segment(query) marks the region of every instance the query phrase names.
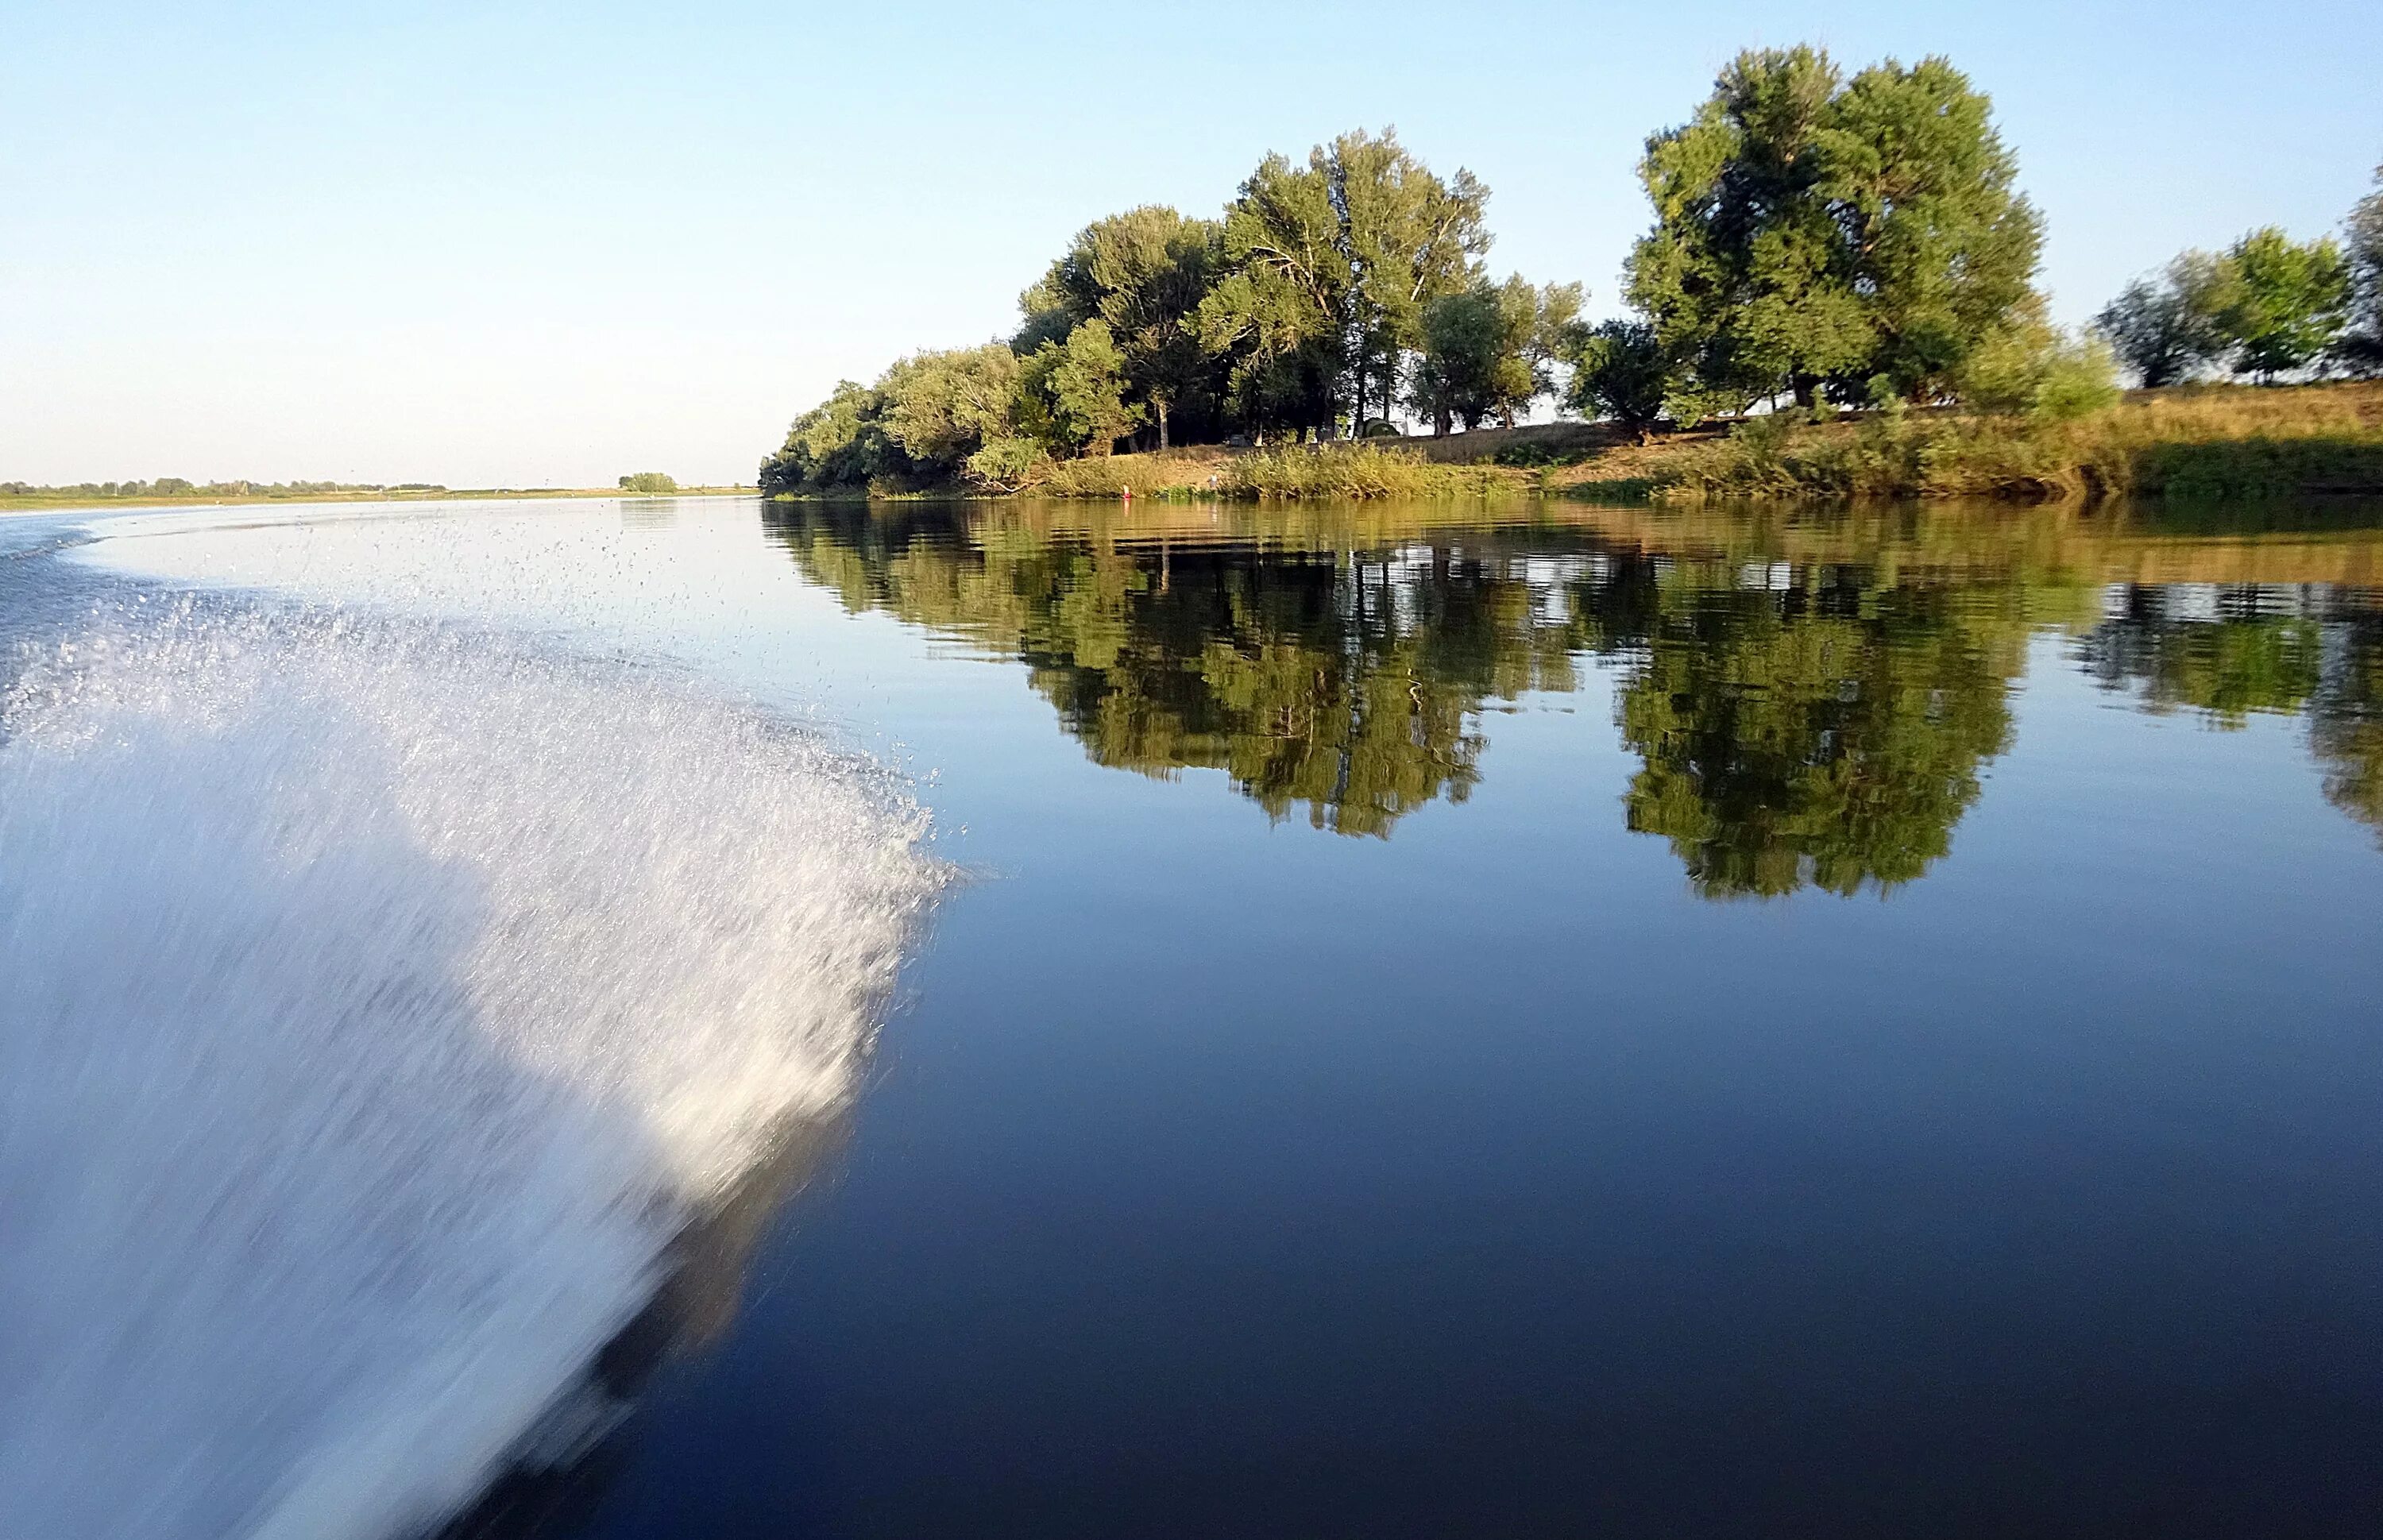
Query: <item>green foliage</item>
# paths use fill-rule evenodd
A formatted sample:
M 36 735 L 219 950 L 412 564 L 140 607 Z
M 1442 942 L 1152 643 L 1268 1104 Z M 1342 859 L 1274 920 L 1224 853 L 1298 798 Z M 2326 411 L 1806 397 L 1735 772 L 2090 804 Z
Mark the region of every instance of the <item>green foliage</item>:
M 1026 363 L 1018 387 L 1041 404 L 1037 416 L 1054 446 L 1070 453 L 1111 454 L 1116 442 L 1142 419 L 1143 407 L 1127 404 L 1126 360 L 1105 322 L 1095 317 L 1074 327 L 1063 341 L 1044 343 Z
M 1307 167 L 1294 167 L 1284 155 L 1270 154 L 1243 184 L 1225 216 L 1223 240 L 1225 276 L 1201 303 L 1193 322 L 1204 347 L 1225 364 L 1231 404 L 1238 415 L 1258 428 L 1310 429 L 1331 424 L 1345 358 L 1345 317 L 1354 279 L 1340 244 L 1340 220 L 1320 147 Z
M 1006 343 L 994 342 L 972 349 L 921 352 L 896 362 L 871 388 L 841 381 L 828 400 L 796 420 L 782 449 L 762 463 L 759 481 L 764 496 L 845 494 L 958 486 L 1013 491 L 1031 484 L 1044 452 L 1034 430 L 1020 361 Z
M 2304 617 L 2227 611 L 2216 620 L 2179 619 L 2167 613 L 2165 588 L 2130 585 L 2120 593 L 2117 613 L 2080 638 L 2079 656 L 2106 688 L 2132 688 L 2145 708 L 2157 714 L 2191 707 L 2221 730 L 2240 730 L 2253 713 L 2297 712 L 2319 688 L 2323 648 L 2318 625 Z
M 2255 436 L 2239 439 L 2142 445 L 2127 468 L 2131 489 L 2178 499 L 2229 501 L 2294 493 L 2371 492 L 2383 487 L 2383 437 L 2370 436 Z
M 1508 420 L 1548 386 L 1548 362 L 1579 305 L 1578 287 L 1480 284 L 1487 191 L 1466 171 L 1438 177 L 1387 131 L 1344 133 L 1299 162 L 1270 154 L 1243 183 L 1221 221 L 1188 217 L 1169 207 L 1144 206 L 1090 223 L 1020 298 L 1022 326 L 1007 345 L 913 354 L 866 388 L 850 383 L 797 421 L 761 474 L 772 496 L 957 487 L 1015 491 L 1048 482 L 1058 456 L 1104 453 L 1145 424 L 1161 450 L 1249 432 L 1256 440 L 1394 434 L 1390 412 L 1426 339 L 1426 319 L 1438 303 L 1478 290 L 1485 314 L 1446 319 L 1433 360 L 1448 364 L 1433 396 L 1464 397 L 1451 411 Z
M 2250 497 L 2308 491 L 2355 491 L 2383 488 L 2383 433 L 2362 409 L 2359 387 L 2319 387 L 2285 398 L 2266 390 L 2230 389 L 2141 401 L 2069 418 L 2042 403 L 2006 415 L 1936 411 L 1870 413 L 1855 421 L 1816 426 L 1784 412 L 1747 420 L 1722 438 L 1682 446 L 1655 464 L 1659 496 L 1669 498 L 2076 497 L 2129 491 L 2174 497 Z M 2086 359 L 2074 391 L 2089 403 L 2106 390 L 2106 364 Z M 2068 393 L 2057 369 L 2039 389 Z
M 2220 336 L 2235 349 L 2236 368 L 2269 378 L 2322 360 L 2344 332 L 2352 296 L 2352 272 L 2340 247 L 2327 237 L 2305 243 L 2293 243 L 2280 228 L 2268 227 L 2247 235 L 2228 252 L 2216 322 Z
M 2030 302 L 2041 220 L 2014 187 L 2016 163 L 1992 126 L 1990 101 L 1941 57 L 1908 68 L 1891 60 L 1845 80 L 1824 52 L 1801 48 L 1743 53 L 1717 79 L 1715 92 L 1688 125 L 1650 138 L 1641 172 L 1658 217 L 1629 262 L 1628 296 L 1683 369 L 1671 392 L 1671 414 L 1687 422 L 1784 392 L 1861 400 L 1876 377 L 1914 399 L 1945 393 L 1970 353 Z
M 1580 284 L 1534 287 L 1517 274 L 1498 286 L 1479 277 L 1464 290 L 1435 299 L 1422 311 L 1421 352 L 1412 371 L 1408 400 L 1413 409 L 1434 423 L 1436 432 L 1446 433 L 1452 420 L 1462 420 L 1469 431 L 1495 419 L 1509 427 L 1532 400 L 1554 388 L 1550 367 L 1575 325 L 1584 296 Z
M 1669 585 L 1649 571 L 1604 591 L 1603 648 L 1636 659 L 1616 707 L 1625 743 L 1645 758 L 1625 796 L 1630 829 L 1667 837 L 1701 896 L 1782 895 L 1809 884 L 1845 895 L 1914 881 L 1949 850 L 1951 829 L 1980 794 L 1979 767 L 2009 744 L 2008 682 L 2019 670 L 2024 625 L 1960 609 L 1942 588 L 1869 586 L 1845 570 L 1809 570 L 1785 590 Z
M 908 460 L 910 474 L 931 481 L 953 480 L 963 474 L 968 461 L 990 440 L 1013 435 L 1021 383 L 1020 361 L 1006 343 L 991 342 L 973 349 L 920 352 L 895 363 L 875 387 L 883 402 L 881 419 L 886 436 Z
M 1014 345 L 1021 355 L 1030 357 L 1046 343 L 1063 341 L 1078 326 L 1097 319 L 1106 326 L 1122 356 L 1130 389 L 1157 427 L 1160 449 L 1168 447 L 1170 414 L 1188 409 L 1212 423 L 1220 379 L 1216 361 L 1202 347 L 1196 326 L 1186 324 L 1208 294 L 1223 259 L 1222 227 L 1218 222 L 1186 217 L 1171 208 L 1151 205 L 1094 222 L 1077 234 L 1068 251 L 1020 301 L 1027 321 Z
M 1645 442 L 1665 413 L 1676 371 L 1653 326 L 1639 320 L 1608 320 L 1592 328 L 1573 328 L 1566 350 L 1574 369 L 1565 405 L 1586 416 L 1610 419 Z
M 2047 422 L 2073 421 L 2115 405 L 2120 397 L 2110 346 L 2096 336 L 2071 339 L 2031 316 L 2000 329 L 1982 341 L 1966 361 L 1957 382 L 1962 400 L 1978 412 L 2005 415 L 2024 414 Z
M 841 380 L 828 400 L 796 419 L 781 450 L 763 461 L 757 480 L 764 497 L 865 488 L 879 478 L 895 473 L 906 461 L 888 437 L 880 419 L 885 403 L 880 391 Z
M 1193 325 L 1206 348 L 1227 363 L 1229 386 L 1236 411 L 1259 427 L 1323 428 L 1345 413 L 1355 427 L 1395 400 L 1405 353 L 1423 346 L 1423 313 L 1433 302 L 1471 288 L 1490 239 L 1482 219 L 1488 191 L 1464 170 L 1443 181 L 1399 144 L 1392 130 L 1375 137 L 1359 130 L 1313 149 L 1304 166 L 1271 154 L 1243 184 L 1224 222 L 1223 251 L 1227 276 L 1203 302 Z
M 1011 493 L 1033 488 L 1054 471 L 1047 449 L 1040 438 L 1013 433 L 987 439 L 965 460 L 966 479 L 970 485 L 990 491 Z
M 2216 322 L 2228 276 L 2223 259 L 2195 250 L 2179 254 L 2157 277 L 2137 279 L 2098 314 L 2094 325 L 2144 388 L 2155 388 L 2185 382 L 2225 355 L 2228 342 Z
M 642 472 L 620 476 L 618 486 L 621 490 L 642 495 L 667 495 L 676 491 L 679 487 L 673 477 L 660 472 Z

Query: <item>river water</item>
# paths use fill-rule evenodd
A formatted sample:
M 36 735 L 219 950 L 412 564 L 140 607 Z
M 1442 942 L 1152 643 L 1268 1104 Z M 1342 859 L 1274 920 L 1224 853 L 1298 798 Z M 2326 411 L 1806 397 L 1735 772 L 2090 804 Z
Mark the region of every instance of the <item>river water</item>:
M 858 505 L 611 499 L 61 514 L 0 521 L 0 1534 L 56 1537 L 1724 1534 L 2329 1534 L 2372 1532 L 2383 1497 L 2383 510 L 2345 503 L 2198 510 L 1648 511 L 1560 504 L 1321 508 Z

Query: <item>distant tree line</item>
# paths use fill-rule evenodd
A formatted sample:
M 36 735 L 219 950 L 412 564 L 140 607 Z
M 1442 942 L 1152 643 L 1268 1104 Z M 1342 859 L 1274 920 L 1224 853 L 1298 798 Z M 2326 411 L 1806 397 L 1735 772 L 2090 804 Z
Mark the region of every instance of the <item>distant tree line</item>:
M 2377 167 L 2377 187 L 2355 205 L 2345 221 L 2342 238 L 2295 242 L 2278 227 L 2253 230 L 2221 253 L 2188 250 L 2161 270 L 2133 282 L 2100 314 L 2096 325 L 2142 385 L 2154 388 L 2216 375 L 2247 375 L 2266 382 L 2283 376 L 2336 371 L 2366 377 L 2383 376 L 2383 167 Z
M 366 492 L 444 492 L 446 487 L 430 483 L 364 484 L 296 480 L 274 483 L 242 480 L 197 483 L 180 477 L 162 477 L 152 480 L 90 482 L 67 485 L 39 485 L 18 481 L 0 482 L 0 495 L 18 497 L 64 497 L 95 499 L 142 499 L 189 497 L 258 497 L 274 498 Z
M 1009 339 L 910 355 L 866 387 L 847 380 L 796 423 L 759 476 L 764 494 L 957 486 L 1015 491 L 1034 486 L 1057 460 L 1182 444 L 1395 435 L 1400 413 L 1439 433 L 1512 423 L 1540 401 L 1639 434 L 1792 404 L 1811 413 L 1943 404 L 2059 419 L 2114 401 L 2117 359 L 2153 385 L 2222 367 L 2266 378 L 2320 368 L 2383 369 L 2383 193 L 2359 205 L 2345 245 L 2256 231 L 2220 258 L 2188 253 L 2161 278 L 2135 285 L 2083 333 L 2056 329 L 2035 281 L 2043 232 L 1983 94 L 1945 58 L 1883 62 L 1847 75 L 1823 50 L 1797 47 L 1741 53 L 1687 123 L 1650 136 L 1639 168 L 1655 216 L 1624 266 L 1626 316 L 1586 324 L 1583 286 L 1489 277 L 1488 189 L 1465 169 L 1443 179 L 1385 132 L 1349 131 L 1298 160 L 1268 154 L 1214 220 L 1148 205 L 1089 224 L 1021 298 L 1022 324 Z

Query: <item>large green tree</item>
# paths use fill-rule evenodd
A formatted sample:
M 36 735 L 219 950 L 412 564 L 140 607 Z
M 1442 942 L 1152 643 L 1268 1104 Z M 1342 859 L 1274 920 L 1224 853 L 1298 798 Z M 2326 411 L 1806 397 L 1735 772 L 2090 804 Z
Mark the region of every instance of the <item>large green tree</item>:
M 877 383 L 876 389 L 884 403 L 881 418 L 886 436 L 908 456 L 915 475 L 932 481 L 958 480 L 965 475 L 969 461 L 990 441 L 1014 434 L 1021 377 L 1020 360 L 1006 343 L 995 341 L 970 349 L 922 351 L 895 363 Z
M 1352 274 L 1342 252 L 1328 178 L 1319 166 L 1295 166 L 1283 155 L 1273 154 L 1244 181 L 1223 223 L 1224 276 L 1202 302 L 1194 320 L 1201 342 L 1225 367 L 1234 413 L 1259 431 L 1328 427 L 1338 411 Z
M 2324 359 L 2339 341 L 2348 322 L 2352 293 L 2352 272 L 2339 245 L 2327 237 L 2297 244 L 2278 228 L 2269 227 L 2249 233 L 2227 253 L 2221 302 L 2215 319 L 2220 334 L 2234 349 L 2236 368 L 2269 379 Z
M 1907 68 L 1890 59 L 1846 80 L 1824 51 L 1799 47 L 1743 53 L 1718 77 L 1714 92 L 1687 125 L 1650 138 L 1641 172 L 1658 217 L 1631 256 L 1628 294 L 1684 370 L 1673 394 L 1677 415 L 1705 415 L 1786 391 L 1808 402 L 1822 392 L 1858 401 L 1886 388 L 1915 399 L 1946 393 L 1969 353 L 2027 306 L 2041 242 L 2040 217 L 2015 188 L 2016 162 L 1993 126 L 1990 100 L 1942 57 Z
M 1388 413 L 1409 353 L 1423 345 L 1423 314 L 1431 302 L 1470 288 L 1490 240 L 1483 218 L 1488 191 L 1464 169 L 1443 180 L 1401 146 L 1390 129 L 1377 137 L 1359 130 L 1313 149 L 1304 166 L 1270 154 L 1242 185 L 1224 221 L 1223 253 L 1227 276 L 1204 301 L 1196 325 L 1206 345 L 1229 361 L 1237 400 L 1253 417 L 1324 427 L 1345 411 L 1353 430 L 1361 431 L 1370 413 Z
M 841 381 L 827 400 L 796 419 L 780 450 L 762 462 L 759 479 L 763 494 L 839 492 L 973 483 L 1013 489 L 1026 482 L 1043 450 L 1037 441 L 1020 361 L 1006 343 L 994 342 L 971 349 L 921 351 L 896 362 L 870 388 Z
M 1186 217 L 1172 208 L 1151 204 L 1094 222 L 1077 234 L 1068 250 L 1019 301 L 1027 319 L 1016 343 L 1019 352 L 1030 356 L 1045 342 L 1061 341 L 1077 326 L 1096 318 L 1104 323 L 1121 355 L 1132 396 L 1147 407 L 1161 450 L 1169 447 L 1171 420 L 1185 408 L 1212 419 L 1217 371 L 1192 322 L 1216 278 L 1222 257 L 1222 227 L 1216 221 Z
M 1362 429 L 1369 401 L 1385 416 L 1396 400 L 1405 356 L 1423 345 L 1423 314 L 1435 300 L 1464 291 L 1481 276 L 1480 259 L 1491 242 L 1484 219 L 1488 191 L 1463 168 L 1444 181 L 1400 145 L 1391 129 L 1376 137 L 1353 130 L 1334 140 L 1326 164 L 1352 278 L 1350 342 L 1352 350 L 1353 424 Z

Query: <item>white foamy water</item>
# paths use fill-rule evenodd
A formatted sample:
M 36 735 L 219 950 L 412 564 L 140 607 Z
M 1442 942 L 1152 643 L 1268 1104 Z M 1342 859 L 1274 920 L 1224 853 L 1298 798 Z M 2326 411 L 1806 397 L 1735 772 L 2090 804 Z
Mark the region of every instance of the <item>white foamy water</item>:
M 154 602 L 97 622 L 23 672 L 0 730 L 0 1528 L 24 1537 L 389 1536 L 466 1502 L 652 1288 L 671 1238 L 796 1118 L 830 1112 L 849 1096 L 898 962 L 939 881 L 918 807 L 867 763 L 673 672 L 544 657 L 454 628 Z

